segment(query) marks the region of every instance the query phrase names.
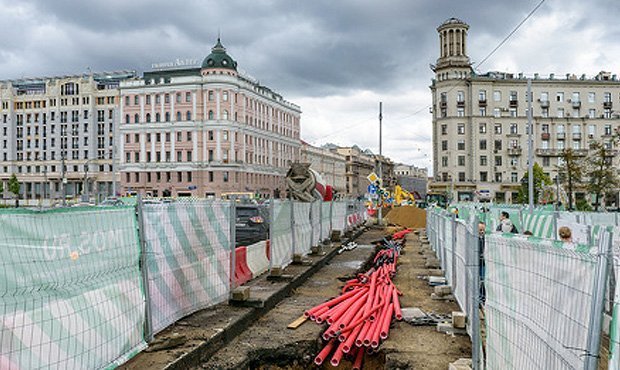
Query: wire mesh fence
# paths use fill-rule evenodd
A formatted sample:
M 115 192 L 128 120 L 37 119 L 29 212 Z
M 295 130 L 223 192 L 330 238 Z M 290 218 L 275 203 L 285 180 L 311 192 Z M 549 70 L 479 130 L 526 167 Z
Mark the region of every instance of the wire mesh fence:
M 482 347 L 480 323 L 476 318 L 479 305 L 485 314 L 486 336 L 482 356 L 478 357 L 474 353 L 474 368 L 503 369 L 596 369 L 600 345 L 604 333 L 610 332 L 609 368 L 620 368 L 619 314 L 617 281 L 620 246 L 617 227 L 601 226 L 597 229 L 575 221 L 602 219 L 606 217 L 567 217 L 560 212 L 539 211 L 532 214 L 513 209 L 524 221 L 522 225 L 550 238 L 495 232 L 487 227 L 498 212 L 470 210 L 468 220 L 457 220 L 454 215 L 439 209 L 429 209 L 427 213 L 427 230 L 428 238 L 437 254 L 458 303 L 472 321 L 468 328 L 474 349 Z M 556 241 L 557 227 L 567 226 L 574 230 L 576 241 Z M 486 233 L 478 236 L 477 215 L 487 222 Z

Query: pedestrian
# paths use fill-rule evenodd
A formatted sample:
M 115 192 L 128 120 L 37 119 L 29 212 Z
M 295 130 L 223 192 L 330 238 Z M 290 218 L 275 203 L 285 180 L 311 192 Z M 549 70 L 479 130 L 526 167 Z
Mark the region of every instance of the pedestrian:
M 502 211 L 500 215 L 500 222 L 496 229 L 496 231 L 498 231 L 506 233 L 518 233 L 518 231 L 516 227 L 512 222 L 510 219 L 510 216 L 508 212 L 504 211 Z
M 566 226 L 563 226 L 559 228 L 558 233 L 560 240 L 566 243 L 573 243 L 572 234 L 572 232 L 570 228 Z

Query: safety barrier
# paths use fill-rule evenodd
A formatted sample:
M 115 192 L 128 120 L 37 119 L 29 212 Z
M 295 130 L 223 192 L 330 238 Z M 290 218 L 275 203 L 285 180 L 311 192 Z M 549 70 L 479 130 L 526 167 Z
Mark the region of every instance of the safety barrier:
M 0 211 L 0 340 L 0 369 L 56 368 L 77 369 L 100 368 L 121 364 L 146 346 L 143 335 L 145 310 L 139 265 L 140 250 L 136 233 L 137 226 L 133 206 L 101 209 L 72 208 L 40 212 L 8 209 Z
M 247 259 L 246 257 L 247 265 L 253 278 L 257 277 L 265 272 L 269 269 L 268 248 L 268 241 L 259 241 L 259 242 L 246 246 Z
M 347 205 L 345 201 L 332 202 L 332 229 L 336 231 L 345 232 L 346 230 L 346 225 Z
M 602 333 L 609 332 L 610 338 L 609 369 L 620 369 L 620 309 L 618 302 L 620 291 L 615 283 L 620 277 L 620 239 L 616 236 L 618 228 L 610 226 L 596 228 L 573 221 L 594 218 L 568 217 L 559 212 L 535 210 L 533 217 L 522 211 L 524 228 L 531 227 L 540 234 L 555 236 L 558 227 L 567 226 L 573 231 L 574 243 L 532 236 L 528 237 L 510 233 L 487 233 L 484 239 L 479 238 L 477 224 L 479 216 L 485 217 L 487 224 L 492 221 L 494 212 L 473 210 L 467 220 L 457 219 L 455 215 L 440 209 L 428 209 L 427 214 L 427 235 L 432 247 L 436 252 L 458 303 L 468 316 L 467 331 L 472 338 L 474 369 L 519 369 L 530 368 L 577 369 L 596 369 Z M 481 340 L 480 320 L 476 318 L 479 304 L 485 309 L 486 341 Z M 480 251 L 484 251 L 484 259 L 479 259 Z
M 138 205 L 143 221 L 143 239 L 148 277 L 149 294 L 148 299 L 152 316 L 152 333 L 157 333 L 181 318 L 196 311 L 227 300 L 230 293 L 231 271 L 231 252 L 234 245 L 231 227 L 231 203 L 204 201 Z
M 235 248 L 235 208 L 233 203 L 198 199 L 163 202 L 145 202 L 136 198 L 136 206 L 72 208 L 44 211 L 0 209 L 0 324 L 0 368 L 64 368 L 73 369 L 114 367 L 123 363 L 144 348 L 154 335 L 183 317 L 229 299 L 231 288 L 259 275 L 271 267 L 284 267 L 292 261 L 293 253 L 305 253 L 324 236 L 329 236 L 333 224 L 345 225 L 345 202 L 313 203 L 295 203 L 285 200 L 275 200 L 271 203 L 270 240 Z

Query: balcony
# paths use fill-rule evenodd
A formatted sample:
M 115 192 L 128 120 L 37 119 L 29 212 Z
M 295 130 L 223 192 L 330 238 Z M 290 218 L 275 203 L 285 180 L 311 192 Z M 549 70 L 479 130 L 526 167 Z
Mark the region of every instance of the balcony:
M 565 140 L 566 134 L 563 132 L 558 132 L 557 135 L 557 140 Z
M 612 103 L 611 101 L 607 101 L 603 103 L 603 107 L 606 108 L 607 108 L 611 109 L 613 104 Z
M 572 133 L 572 138 L 575 140 L 581 140 L 581 133 Z
M 440 107 L 443 108 L 447 108 L 447 101 L 441 101 L 440 103 Z
M 540 102 L 541 108 L 549 108 L 550 104 L 549 100 L 539 100 Z
M 479 99 L 479 106 L 483 106 L 485 107 L 487 106 L 487 102 L 486 99 Z
M 457 108 L 464 108 L 465 106 L 465 102 L 463 101 L 457 101 Z
M 518 100 L 510 100 L 509 104 L 510 108 L 517 108 L 518 106 Z
M 561 150 L 555 149 L 535 149 L 537 150 L 535 152 L 537 156 L 546 157 L 558 156 L 561 155 Z
M 581 107 L 581 101 L 576 100 L 578 101 L 573 100 L 572 102 L 572 106 L 575 110 L 576 109 Z
M 544 140 L 549 140 L 550 138 L 550 134 L 548 133 L 542 133 L 541 135 L 541 139 Z
M 513 156 L 520 156 L 522 153 L 522 148 L 520 147 L 516 147 L 512 148 L 508 148 L 508 155 Z

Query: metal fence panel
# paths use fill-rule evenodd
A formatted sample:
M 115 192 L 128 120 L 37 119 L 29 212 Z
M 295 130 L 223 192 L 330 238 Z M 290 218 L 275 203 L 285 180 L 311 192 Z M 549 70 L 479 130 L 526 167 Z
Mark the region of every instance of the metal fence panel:
M 322 226 L 321 213 L 322 201 L 316 201 L 311 204 L 311 218 L 312 232 L 311 247 L 319 244 L 321 237 L 321 231 Z
M 305 256 L 310 252 L 312 241 L 312 226 L 310 218 L 310 212 L 312 203 L 293 201 L 293 209 L 295 241 L 295 246 L 294 253 Z
M 73 369 L 101 368 L 122 363 L 146 346 L 142 336 L 145 318 L 144 297 L 140 284 L 139 251 L 134 208 L 130 207 L 112 208 L 76 208 L 39 212 L 24 210 L 0 210 L 0 297 L 0 369 L 52 368 Z
M 321 239 L 327 239 L 330 237 L 331 231 L 331 220 L 330 216 L 331 214 L 330 212 L 332 203 L 330 202 L 323 202 L 321 206 L 322 208 L 322 232 Z
M 270 248 L 271 254 L 270 258 L 271 267 L 279 267 L 284 268 L 292 262 L 293 250 L 293 238 L 291 226 L 291 221 L 293 216 L 291 204 L 291 200 L 273 200 L 273 208 L 270 226 L 270 236 L 271 244 Z
M 337 202 L 333 202 L 332 217 L 332 229 L 337 230 L 342 232 L 346 231 L 346 227 L 347 203 L 345 202 L 339 201 Z
M 153 331 L 157 333 L 184 316 L 199 310 L 227 300 L 230 292 L 231 239 L 230 203 L 207 201 L 198 201 L 189 203 L 145 204 L 143 208 L 144 229 L 149 285 Z
M 488 369 L 581 369 L 584 365 L 584 352 L 586 348 L 593 293 L 596 256 L 546 244 L 531 238 L 509 237 L 498 235 L 488 235 L 485 251 L 486 271 L 486 312 L 487 328 L 486 351 Z

